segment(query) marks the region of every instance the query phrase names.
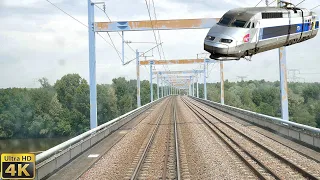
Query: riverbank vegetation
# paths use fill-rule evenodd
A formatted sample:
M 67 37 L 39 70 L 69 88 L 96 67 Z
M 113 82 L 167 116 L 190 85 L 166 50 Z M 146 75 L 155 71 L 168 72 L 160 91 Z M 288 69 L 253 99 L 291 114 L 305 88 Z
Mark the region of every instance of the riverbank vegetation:
M 77 74 L 69 74 L 56 81 L 52 86 L 45 77 L 39 80 L 41 87 L 32 89 L 22 88 L 16 88 L 0 89 L 0 138 L 15 138 L 48 137 L 74 136 L 83 132 L 89 130 L 90 106 L 89 95 L 90 95 L 88 82 Z M 225 81 L 225 103 L 229 105 L 277 117 L 281 117 L 279 82 L 268 82 L 262 81 L 231 82 Z M 125 113 L 136 108 L 136 80 L 127 80 L 124 78 L 120 77 L 112 80 L 112 85 L 107 84 L 97 85 L 98 123 L 100 125 Z M 316 127 L 320 127 L 320 83 L 289 83 L 289 106 L 290 120 L 296 122 Z M 207 83 L 208 99 L 213 101 L 220 102 L 220 83 Z M 150 101 L 150 91 L 149 82 L 145 80 L 141 82 L 141 100 L 142 106 Z M 203 85 L 200 83 L 200 93 L 200 97 L 203 97 Z M 156 86 L 154 83 L 154 98 L 156 100 Z

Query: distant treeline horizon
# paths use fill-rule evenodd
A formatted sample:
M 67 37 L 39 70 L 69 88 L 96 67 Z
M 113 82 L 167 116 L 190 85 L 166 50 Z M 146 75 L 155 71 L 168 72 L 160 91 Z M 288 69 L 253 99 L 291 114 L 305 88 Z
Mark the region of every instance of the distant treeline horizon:
M 89 86 L 87 81 L 77 74 L 67 74 L 53 84 L 50 84 L 46 78 L 39 79 L 40 88 L 12 88 L 0 89 L 0 139 L 17 138 L 34 138 L 51 137 L 74 136 L 89 130 L 90 126 L 89 122 L 90 116 Z M 253 80 L 233 82 L 225 80 L 225 104 L 276 117 L 281 117 L 280 94 L 280 81 L 273 82 L 262 80 Z M 98 125 L 102 124 L 136 108 L 136 80 L 127 80 L 123 77 L 113 78 L 112 84 L 97 84 L 97 91 L 98 115 Z M 290 121 L 292 121 L 311 126 L 320 128 L 320 83 L 297 83 L 288 83 L 289 111 Z M 207 83 L 207 94 L 208 100 L 220 102 L 220 82 L 215 83 Z M 141 104 L 143 105 L 150 102 L 150 82 L 144 79 L 141 83 Z M 199 83 L 199 92 L 200 98 L 203 98 L 203 83 Z M 157 99 L 157 85 L 153 83 L 154 99 Z

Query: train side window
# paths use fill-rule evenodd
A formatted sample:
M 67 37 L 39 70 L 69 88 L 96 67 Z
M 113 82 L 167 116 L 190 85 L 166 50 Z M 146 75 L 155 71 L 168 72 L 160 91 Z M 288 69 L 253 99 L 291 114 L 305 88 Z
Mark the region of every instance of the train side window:
M 255 23 L 252 23 L 252 28 L 255 28 Z

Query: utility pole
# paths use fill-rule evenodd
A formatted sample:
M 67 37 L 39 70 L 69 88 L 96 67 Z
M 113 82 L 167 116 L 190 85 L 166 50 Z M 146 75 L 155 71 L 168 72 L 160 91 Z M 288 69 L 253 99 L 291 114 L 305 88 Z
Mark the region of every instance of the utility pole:
M 224 70 L 223 61 L 220 61 L 220 81 L 221 91 L 220 89 L 221 93 L 220 91 L 221 95 L 220 100 L 221 100 L 221 104 L 224 104 Z
M 140 68 L 139 57 L 139 53 L 137 49 L 136 52 L 136 67 L 137 83 L 137 107 L 140 107 L 141 105 L 140 90 Z
M 207 74 L 206 67 L 206 59 L 204 59 L 204 74 L 203 72 L 204 76 L 204 99 L 207 100 L 207 94 L 206 79 Z
M 161 78 L 162 82 L 161 92 L 162 96 L 163 99 L 164 96 L 164 83 L 163 78 Z
M 287 67 L 286 58 L 286 48 L 285 46 L 279 48 L 279 63 L 280 81 L 280 91 L 281 109 L 282 119 L 285 120 L 289 120 L 288 103 L 288 93 L 287 76 L 287 72 L 286 65 Z M 280 7 L 281 7 L 281 5 L 280 0 L 277 0 L 277 6 Z M 290 11 L 289 12 L 290 14 Z M 289 16 L 290 18 L 290 15 Z
M 242 80 L 240 81 L 244 81 L 245 78 L 247 78 L 247 76 L 236 76 Z
M 92 129 L 96 127 L 97 127 L 97 96 L 96 77 L 96 61 L 95 42 L 95 38 L 94 19 L 94 3 L 91 2 L 91 0 L 88 0 L 88 23 L 89 43 L 89 64 L 90 82 L 89 80 L 90 86 L 90 128 Z
M 194 88 L 195 83 L 194 82 L 194 78 L 192 78 L 192 95 L 194 98 L 194 94 L 195 86 Z
M 157 73 L 157 99 L 161 98 L 160 97 L 159 90 L 159 73 Z
M 292 82 L 296 82 L 298 80 L 296 79 L 300 79 L 301 78 L 296 75 L 299 74 L 300 74 L 300 70 L 298 69 L 288 69 L 288 75 L 290 80 L 291 78 Z M 290 75 L 291 73 L 291 77 Z
M 154 62 L 150 61 L 150 102 L 153 102 L 153 88 L 152 75 L 153 75 L 152 72 L 152 67 L 153 63 Z
M 197 75 L 197 98 L 199 98 L 199 86 L 198 77 L 198 73 Z

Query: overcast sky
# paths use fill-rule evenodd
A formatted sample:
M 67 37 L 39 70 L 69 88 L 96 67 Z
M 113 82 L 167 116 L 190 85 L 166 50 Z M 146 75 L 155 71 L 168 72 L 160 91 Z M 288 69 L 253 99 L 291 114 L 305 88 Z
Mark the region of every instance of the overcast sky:
M 45 0 L 0 0 L 0 80 L 0 88 L 15 87 L 39 87 L 38 78 L 47 77 L 51 84 L 64 75 L 70 73 L 78 73 L 89 81 L 88 52 L 88 32 L 87 28 L 58 10 Z M 254 6 L 260 1 L 244 0 L 154 0 L 158 19 L 206 18 L 211 17 L 220 17 L 231 8 L 239 7 Z M 237 80 L 237 76 L 247 76 L 247 79 L 263 79 L 274 81 L 279 79 L 278 50 L 273 50 L 253 56 L 251 62 L 244 60 L 225 63 L 225 78 L 233 81 Z M 160 31 L 163 48 L 166 59 L 179 59 L 196 58 L 198 53 L 203 53 L 203 40 L 209 29 L 196 30 Z M 101 38 L 96 36 L 97 83 L 111 83 L 113 78 L 123 76 L 129 79 L 135 79 L 135 62 L 123 67 L 115 50 Z M 287 64 L 289 69 L 299 69 L 301 73 L 320 73 L 319 34 L 316 38 L 287 48 Z M 149 20 L 147 8 L 144 0 L 106 0 L 106 11 L 113 21 L 138 20 Z M 50 0 L 55 4 L 85 24 L 87 24 L 87 0 Z M 134 42 L 154 42 L 154 36 L 152 32 L 125 32 L 125 39 Z M 219 64 L 209 66 L 209 75 L 208 82 L 219 82 Z M 200 65 L 184 65 L 182 66 L 170 66 L 165 69 L 178 70 L 198 69 Z M 132 48 L 142 52 L 151 48 L 155 44 L 131 44 Z M 320 4 L 320 0 L 307 0 L 299 6 L 310 9 Z M 320 81 L 320 74 L 300 74 L 307 81 Z M 118 48 L 121 52 L 121 37 L 116 33 L 109 33 Z M 135 58 L 135 53 L 127 45 L 125 51 L 126 61 Z M 95 8 L 96 21 L 107 21 L 106 17 L 99 9 Z M 142 79 L 148 79 L 149 67 L 141 67 L 141 73 Z M 153 54 L 155 59 L 160 59 L 156 48 Z M 156 70 L 163 70 L 164 66 L 157 66 Z M 101 34 L 110 42 L 106 33 Z M 320 7 L 315 10 L 320 15 Z M 291 0 L 295 4 L 301 1 Z M 258 6 L 264 6 L 263 2 Z M 149 52 L 148 56 L 153 55 Z

